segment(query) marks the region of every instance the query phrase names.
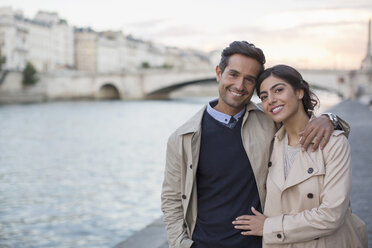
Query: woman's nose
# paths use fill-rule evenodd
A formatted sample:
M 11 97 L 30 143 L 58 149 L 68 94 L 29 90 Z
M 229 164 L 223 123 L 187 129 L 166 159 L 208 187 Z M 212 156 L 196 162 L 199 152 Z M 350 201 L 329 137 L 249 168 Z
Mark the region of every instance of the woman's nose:
M 268 96 L 268 103 L 271 104 L 276 102 L 276 99 L 274 95 L 270 94 Z

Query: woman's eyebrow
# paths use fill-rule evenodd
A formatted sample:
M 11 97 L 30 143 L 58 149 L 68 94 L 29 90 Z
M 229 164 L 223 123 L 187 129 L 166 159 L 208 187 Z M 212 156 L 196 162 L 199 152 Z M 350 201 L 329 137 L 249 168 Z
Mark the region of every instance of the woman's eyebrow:
M 267 94 L 267 92 L 266 91 L 262 91 L 259 93 L 259 97 L 260 96 L 265 93 Z
M 272 86 L 270 89 L 271 90 L 280 85 L 286 86 L 284 85 L 286 84 L 279 82 L 281 83 L 278 83 Z
M 271 90 L 275 88 L 276 87 L 281 85 L 286 86 L 285 84 L 280 82 L 281 83 L 277 83 L 270 88 L 269 90 Z M 267 91 L 263 90 L 265 91 L 261 91 L 259 95 L 259 96 L 264 93 L 268 94 L 267 93 Z

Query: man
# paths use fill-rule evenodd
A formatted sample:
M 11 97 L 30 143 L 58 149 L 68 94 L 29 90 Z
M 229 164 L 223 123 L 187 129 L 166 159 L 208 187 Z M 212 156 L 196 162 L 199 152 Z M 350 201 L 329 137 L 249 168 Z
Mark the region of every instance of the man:
M 219 85 L 219 99 L 211 102 L 172 134 L 168 140 L 165 175 L 162 192 L 162 207 L 170 247 L 217 248 L 223 248 L 227 247 L 236 248 L 261 247 L 262 238 L 254 236 L 244 236 L 232 226 L 232 221 L 237 217 L 244 214 L 251 215 L 251 206 L 261 212 L 264 205 L 265 195 L 265 185 L 268 168 L 270 164 L 270 145 L 278 126 L 250 101 L 253 93 L 257 77 L 264 69 L 265 58 L 263 52 L 252 44 L 244 41 L 235 41 L 222 52 L 220 64 L 216 68 L 216 74 Z M 322 116 L 311 121 L 305 131 L 301 141 L 305 149 L 314 137 L 325 137 L 322 146 L 326 144 L 334 127 L 326 116 Z M 315 148 L 319 145 L 321 139 L 315 139 Z

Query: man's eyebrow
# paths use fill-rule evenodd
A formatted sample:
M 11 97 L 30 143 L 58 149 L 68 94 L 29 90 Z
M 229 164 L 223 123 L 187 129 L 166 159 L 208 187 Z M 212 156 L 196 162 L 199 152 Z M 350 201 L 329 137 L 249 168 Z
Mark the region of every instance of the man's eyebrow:
M 248 75 L 244 77 L 246 78 L 244 79 L 252 80 L 254 81 L 258 78 L 252 75 Z M 234 69 L 229 69 L 229 71 L 227 72 L 231 73 L 235 73 L 240 75 L 242 73 Z
M 254 82 L 257 78 L 257 77 L 250 75 L 248 75 L 244 78 L 248 79 L 252 79 Z
M 234 73 L 240 74 L 240 72 L 234 69 L 229 69 L 229 72 Z

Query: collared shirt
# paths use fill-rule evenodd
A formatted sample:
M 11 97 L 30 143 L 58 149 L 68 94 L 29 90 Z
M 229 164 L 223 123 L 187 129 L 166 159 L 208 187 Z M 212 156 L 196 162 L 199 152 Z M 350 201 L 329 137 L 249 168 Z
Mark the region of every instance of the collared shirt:
M 216 120 L 220 122 L 224 125 L 229 127 L 230 128 L 234 128 L 237 122 L 241 116 L 245 113 L 246 107 L 243 108 L 240 112 L 233 116 L 220 112 L 213 108 L 214 107 L 217 105 L 218 101 L 218 99 L 215 99 L 208 103 L 206 111 L 209 114 Z M 232 120 L 230 119 L 234 118 L 234 120 Z

